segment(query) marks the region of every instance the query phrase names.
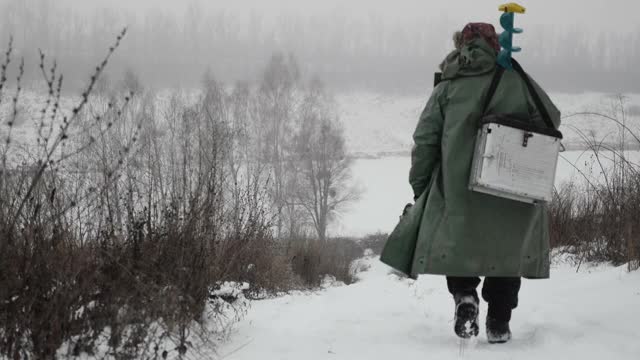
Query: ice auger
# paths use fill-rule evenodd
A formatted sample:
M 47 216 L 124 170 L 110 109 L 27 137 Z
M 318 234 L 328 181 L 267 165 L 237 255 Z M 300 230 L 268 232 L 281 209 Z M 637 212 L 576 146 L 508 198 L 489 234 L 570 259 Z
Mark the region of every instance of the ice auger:
M 498 64 L 504 68 L 509 70 L 513 69 L 511 60 L 512 58 L 512 53 L 520 52 L 522 48 L 513 46 L 513 35 L 523 33 L 522 29 L 514 27 L 515 12 L 516 13 L 524 14 L 526 10 L 525 8 L 515 3 L 500 5 L 499 10 L 504 12 L 500 19 L 500 24 L 505 30 L 499 37 L 499 42 L 502 49 L 498 56 Z

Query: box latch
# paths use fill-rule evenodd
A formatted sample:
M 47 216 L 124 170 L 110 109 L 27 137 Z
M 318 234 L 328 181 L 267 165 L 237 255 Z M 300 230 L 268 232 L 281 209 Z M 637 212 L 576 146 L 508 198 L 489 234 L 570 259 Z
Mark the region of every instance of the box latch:
M 529 139 L 534 136 L 533 133 L 528 131 L 524 131 L 523 140 L 523 147 L 527 147 L 529 142 Z

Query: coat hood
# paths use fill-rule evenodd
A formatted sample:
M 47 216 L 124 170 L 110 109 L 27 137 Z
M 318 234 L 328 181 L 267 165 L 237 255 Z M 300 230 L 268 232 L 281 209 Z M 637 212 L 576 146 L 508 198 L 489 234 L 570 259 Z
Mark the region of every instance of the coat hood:
M 496 65 L 497 53 L 483 38 L 476 38 L 465 45 L 459 50 L 455 50 L 450 53 L 441 64 L 440 68 L 443 74 L 443 80 L 450 80 L 461 77 L 477 76 L 491 72 L 495 69 Z

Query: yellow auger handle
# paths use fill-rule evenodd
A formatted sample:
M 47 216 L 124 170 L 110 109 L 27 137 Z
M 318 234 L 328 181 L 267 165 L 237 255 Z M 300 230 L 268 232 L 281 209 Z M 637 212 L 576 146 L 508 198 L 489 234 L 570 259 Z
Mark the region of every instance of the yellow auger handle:
M 524 7 L 516 3 L 510 3 L 502 5 L 499 8 L 500 11 L 511 13 L 517 13 L 524 14 L 526 10 Z

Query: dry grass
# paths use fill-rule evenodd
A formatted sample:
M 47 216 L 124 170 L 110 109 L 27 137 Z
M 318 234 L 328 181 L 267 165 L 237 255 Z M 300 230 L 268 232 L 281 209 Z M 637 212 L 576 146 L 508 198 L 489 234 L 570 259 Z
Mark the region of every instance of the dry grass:
M 552 246 L 558 247 L 577 256 L 580 261 L 610 262 L 616 265 L 628 264 L 630 270 L 638 269 L 640 265 L 640 219 L 637 215 L 640 211 L 640 165 L 630 159 L 627 149 L 640 146 L 640 138 L 635 130 L 629 126 L 629 111 L 625 105 L 624 97 L 618 96 L 610 114 L 584 113 L 574 115 L 593 116 L 605 121 L 612 121 L 618 125 L 620 142 L 617 146 L 605 145 L 604 141 L 589 137 L 578 129 L 574 129 L 582 136 L 584 143 L 592 154 L 592 163 L 594 170 L 590 174 L 577 168 L 582 180 L 562 186 L 556 193 L 553 201 L 550 206 Z
M 328 275 L 346 284 L 353 284 L 356 280 L 352 267 L 353 261 L 362 257 L 364 253 L 363 249 L 359 243 L 351 239 L 343 238 L 334 238 L 323 241 L 315 239 L 297 239 L 290 244 L 288 253 L 291 258 L 293 272 L 301 278 L 305 286 L 313 288 L 321 285 L 324 277 Z

